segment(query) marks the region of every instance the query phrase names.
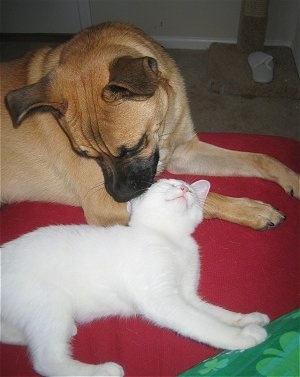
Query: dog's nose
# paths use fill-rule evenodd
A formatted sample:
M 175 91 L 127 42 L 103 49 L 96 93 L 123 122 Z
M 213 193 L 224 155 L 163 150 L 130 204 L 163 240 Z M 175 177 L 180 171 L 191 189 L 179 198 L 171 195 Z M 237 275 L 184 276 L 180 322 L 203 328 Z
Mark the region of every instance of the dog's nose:
M 141 170 L 137 173 L 130 171 L 124 172 L 124 174 L 118 175 L 114 181 L 108 182 L 108 185 L 106 186 L 107 190 L 113 197 L 116 201 L 121 202 L 126 202 L 140 195 L 148 189 L 151 185 L 153 183 L 156 172 L 156 168 L 151 167 Z
M 128 163 L 121 164 L 116 162 L 115 164 L 108 169 L 106 165 L 103 164 L 99 161 L 103 171 L 105 180 L 105 187 L 108 193 L 118 202 L 126 202 L 140 195 L 150 187 L 154 180 L 155 175 L 159 158 L 158 148 L 148 159 L 139 159 L 137 158 Z
M 126 184 L 127 183 L 116 184 L 112 189 L 111 194 L 116 201 L 121 202 L 126 202 L 140 195 L 148 189 L 151 185 L 153 181 L 153 179 L 152 178 L 151 183 L 148 179 L 147 183 L 138 183 L 134 181 L 130 183 Z

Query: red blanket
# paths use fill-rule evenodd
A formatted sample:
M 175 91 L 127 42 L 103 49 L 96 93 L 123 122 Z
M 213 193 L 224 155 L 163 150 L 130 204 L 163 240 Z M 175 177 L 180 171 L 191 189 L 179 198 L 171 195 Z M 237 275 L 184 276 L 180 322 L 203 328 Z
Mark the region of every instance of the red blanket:
M 260 311 L 268 314 L 272 320 L 298 307 L 299 303 L 298 279 L 299 271 L 299 201 L 285 194 L 281 188 L 273 183 L 254 178 L 227 178 L 203 177 L 211 181 L 212 191 L 232 196 L 245 196 L 265 201 L 278 208 L 287 215 L 286 221 L 274 230 L 258 232 L 238 225 L 218 220 L 205 220 L 194 234 L 201 247 L 201 280 L 199 286 L 199 291 L 205 300 L 231 310 L 243 312 Z M 124 367 L 127 376 L 173 376 L 187 369 L 220 351 L 180 336 L 168 330 L 156 327 L 140 318 L 128 319 L 109 318 L 79 327 L 77 336 L 73 339 L 73 348 L 75 359 L 96 364 L 108 361 L 117 362 Z M 74 207 L 45 203 L 27 203 L 4 206 L 1 210 L 1 243 L 5 242 L 33 229 L 51 224 L 80 224 L 85 222 L 82 210 Z M 299 142 L 279 137 L 232 134 L 201 134 L 201 140 L 227 148 L 267 153 L 277 158 L 291 168 L 300 172 L 299 159 Z M 26 348 L 17 346 L 1 345 L 1 376 L 37 376 L 31 367 Z M 196 178 L 192 176 L 179 176 L 191 183 Z M 164 174 L 167 178 L 172 175 Z

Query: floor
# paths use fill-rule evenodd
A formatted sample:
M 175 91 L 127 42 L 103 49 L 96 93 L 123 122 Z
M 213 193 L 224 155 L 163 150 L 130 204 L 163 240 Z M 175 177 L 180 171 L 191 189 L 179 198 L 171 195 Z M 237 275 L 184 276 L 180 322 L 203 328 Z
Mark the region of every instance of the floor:
M 204 50 L 174 50 L 169 50 L 169 52 L 177 62 L 185 79 L 196 131 L 209 132 L 225 132 L 259 134 L 277 135 L 300 140 L 300 125 L 299 121 L 300 107 L 300 101 L 296 99 L 282 98 L 254 97 L 247 97 L 217 94 L 208 91 L 207 86 L 207 62 L 208 52 Z M 17 41 L 11 40 L 0 43 L 1 59 L 3 61 L 17 58 L 27 51 L 39 47 L 45 43 L 35 38 L 34 42 L 26 38 Z M 48 45 L 54 44 L 59 41 L 63 40 L 63 37 L 57 37 L 59 39 L 47 41 Z

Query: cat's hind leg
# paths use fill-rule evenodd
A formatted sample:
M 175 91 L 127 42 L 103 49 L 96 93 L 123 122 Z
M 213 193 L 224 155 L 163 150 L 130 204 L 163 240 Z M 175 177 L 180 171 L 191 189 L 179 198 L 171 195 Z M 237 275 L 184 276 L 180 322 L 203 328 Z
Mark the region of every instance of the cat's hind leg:
M 233 350 L 238 349 L 244 349 L 252 347 L 264 341 L 267 336 L 267 332 L 262 326 L 255 324 L 249 324 L 242 328 L 224 323 L 214 316 L 206 312 L 197 309 L 177 293 L 165 295 L 163 299 L 157 300 L 151 296 L 151 308 L 146 308 L 144 315 L 160 326 L 166 327 L 182 335 L 218 348 Z
M 0 342 L 8 344 L 19 345 L 26 345 L 26 341 L 23 332 L 15 326 L 12 325 L 7 322 L 2 320 L 1 322 L 0 335 Z
M 75 325 L 70 314 L 63 305 L 63 309 L 58 312 L 45 310 L 46 313 L 40 313 L 39 317 L 32 323 L 32 327 L 26 327 L 28 343 L 34 368 L 38 373 L 44 376 L 123 376 L 124 374 L 122 367 L 115 363 L 111 362 L 100 364 L 89 364 L 74 360 L 71 356 L 71 351 L 69 342 L 71 337 L 74 333 Z

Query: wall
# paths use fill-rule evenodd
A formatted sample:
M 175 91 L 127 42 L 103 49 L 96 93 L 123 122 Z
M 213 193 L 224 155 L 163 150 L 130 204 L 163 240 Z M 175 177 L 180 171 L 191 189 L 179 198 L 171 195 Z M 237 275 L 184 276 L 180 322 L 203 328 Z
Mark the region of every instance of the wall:
M 273 45 L 286 45 L 290 47 L 295 35 L 297 26 L 297 13 L 299 9 L 300 0 L 269 0 L 268 23 L 266 39 L 266 42 Z
M 165 0 L 161 1 L 157 0 L 91 0 L 91 13 L 93 25 L 108 19 L 115 20 L 123 20 L 131 22 L 142 28 L 160 42 L 167 47 L 190 48 L 207 48 L 212 41 L 234 42 L 237 36 L 240 6 L 240 0 Z
M 91 24 L 90 9 L 90 5 L 89 0 L 0 0 L 1 30 L 2 33 L 45 33 L 72 34 Z
M 164 45 L 171 48 L 207 48 L 212 41 L 227 42 L 235 43 L 237 38 L 241 0 L 1 0 L 1 31 L 5 33 L 74 33 L 89 25 L 109 20 L 123 20 L 131 22 L 142 28 Z M 283 45 L 292 47 L 300 72 L 299 61 L 300 50 L 299 35 L 299 0 L 269 0 L 269 15 L 266 39 L 266 45 Z
M 296 64 L 297 66 L 299 78 L 300 76 L 300 2 L 299 0 L 297 7 L 296 11 L 295 9 L 295 14 L 297 18 L 296 23 L 295 31 L 294 36 L 292 39 L 292 41 L 291 45 Z

